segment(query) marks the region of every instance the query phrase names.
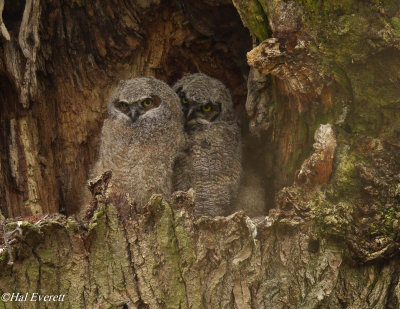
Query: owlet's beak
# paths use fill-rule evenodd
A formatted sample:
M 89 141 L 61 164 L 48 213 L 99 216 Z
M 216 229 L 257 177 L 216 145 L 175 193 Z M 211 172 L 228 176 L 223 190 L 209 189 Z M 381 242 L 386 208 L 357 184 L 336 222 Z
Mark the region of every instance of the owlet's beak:
M 139 113 L 136 106 L 132 106 L 130 110 L 129 116 L 133 124 L 138 118 L 139 116 Z
M 196 109 L 197 108 L 193 106 L 190 108 L 189 109 L 186 116 L 187 120 L 188 121 L 193 119 L 195 115 L 195 113 L 194 113 Z

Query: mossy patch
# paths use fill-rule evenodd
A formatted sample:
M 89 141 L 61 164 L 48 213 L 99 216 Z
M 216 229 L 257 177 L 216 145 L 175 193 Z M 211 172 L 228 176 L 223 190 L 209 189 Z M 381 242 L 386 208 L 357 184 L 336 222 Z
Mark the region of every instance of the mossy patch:
M 261 41 L 265 40 L 269 35 L 269 29 L 268 20 L 262 5 L 259 1 L 255 0 L 247 1 L 249 0 L 233 0 L 234 5 L 238 11 L 244 25 L 249 29 L 250 33 L 254 35 Z
M 0 267 L 4 267 L 5 263 L 8 261 L 8 252 L 6 250 L 2 250 L 2 252 L 0 254 Z
M 193 242 L 191 236 L 187 232 L 184 225 L 186 218 L 182 216 L 183 212 L 179 212 L 175 214 L 175 219 L 174 224 L 175 234 L 178 242 L 179 250 L 181 261 L 185 263 L 185 268 L 189 268 L 193 263 L 195 258 L 195 254 L 193 250 Z
M 398 17 L 394 17 L 391 19 L 391 23 L 394 29 L 395 34 L 398 36 L 400 36 L 400 18 Z
M 77 231 L 79 230 L 79 226 L 78 222 L 70 217 L 68 217 L 67 220 L 66 229 L 69 231 Z
M 400 111 L 400 89 L 399 85 L 400 75 L 400 51 L 388 50 L 370 58 L 368 63 L 364 64 L 355 64 L 349 67 L 348 73 L 351 80 L 354 93 L 354 103 L 348 121 L 354 134 L 366 135 L 376 137 L 382 136 L 388 139 L 394 139 L 398 138 L 395 131 L 400 125 L 400 118 L 397 116 Z
M 163 210 L 162 215 L 157 224 L 156 231 L 157 243 L 158 241 L 165 255 L 165 259 L 162 263 L 166 263 L 169 270 L 167 274 L 168 278 L 168 287 L 169 293 L 165 298 L 166 306 L 170 308 L 178 308 L 186 305 L 186 299 L 185 301 L 186 293 L 181 272 L 180 257 L 180 253 L 178 247 L 174 224 L 173 212 L 169 204 L 162 200 L 161 199 L 160 205 Z M 179 236 L 183 236 L 181 232 Z
M 105 216 L 105 204 L 103 203 L 99 203 L 98 207 L 95 211 L 91 220 L 88 230 L 91 231 L 95 229 L 98 224 L 98 221 Z
M 353 222 L 353 213 L 361 203 L 360 190 L 360 183 L 355 164 L 357 161 L 357 156 L 352 153 L 348 146 L 337 149 L 337 165 L 332 178 L 329 184 L 325 186 L 321 192 L 315 196 L 311 203 L 312 214 L 316 218 L 318 226 L 323 233 L 345 236 L 351 229 Z

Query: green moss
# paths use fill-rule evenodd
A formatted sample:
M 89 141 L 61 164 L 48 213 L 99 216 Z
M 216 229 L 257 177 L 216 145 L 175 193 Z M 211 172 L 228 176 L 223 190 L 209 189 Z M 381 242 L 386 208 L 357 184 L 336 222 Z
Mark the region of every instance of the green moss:
M 377 1 L 374 5 L 369 2 L 350 0 L 331 0 L 327 1 L 317 0 L 297 0 L 304 8 L 304 12 L 306 19 L 306 28 L 314 30 L 318 41 L 316 51 L 322 54 L 322 62 L 329 65 L 348 65 L 356 61 L 366 61 L 369 56 L 390 46 L 393 42 L 393 36 L 399 32 L 399 23 L 396 15 L 386 21 L 381 12 L 385 12 L 385 16 L 397 14 L 400 6 L 397 0 L 387 1 L 384 3 Z
M 261 41 L 265 40 L 269 35 L 269 29 L 267 17 L 264 10 L 262 5 L 256 0 L 233 0 L 233 3 L 239 13 L 240 16 L 244 25 L 248 28 L 250 32 L 254 35 Z
M 175 228 L 175 233 L 178 243 L 180 255 L 181 260 L 185 262 L 185 268 L 189 269 L 193 263 L 195 258 L 195 254 L 194 252 L 192 238 L 187 232 L 185 228 L 184 223 L 185 218 L 180 214 L 176 214 L 175 217 L 175 223 L 174 230 Z
M 25 231 L 29 231 L 39 234 L 41 233 L 40 228 L 38 226 L 25 221 L 21 223 L 20 227 Z
M 301 3 L 305 7 L 306 7 L 308 11 L 313 12 L 326 12 L 324 13 L 330 12 L 334 12 L 339 10 L 342 11 L 347 12 L 351 9 L 353 4 L 354 4 L 355 0 L 324 0 L 326 1 L 318 0 L 297 0 L 297 2 Z
M 355 8 L 359 7 L 359 2 L 355 0 L 319 0 L 295 0 L 299 3 L 302 4 L 305 9 L 305 13 L 309 20 L 315 27 L 315 24 L 320 24 L 324 22 L 330 21 L 332 17 L 341 14 L 348 14 L 354 12 Z
M 352 221 L 351 215 L 353 211 L 353 206 L 349 203 L 342 202 L 338 203 L 333 203 L 327 200 L 322 196 L 317 196 L 311 203 L 311 213 L 315 220 L 315 232 L 321 236 L 333 235 L 340 236 L 344 237 L 347 233 L 351 225 Z
M 354 211 L 361 205 L 360 186 L 361 186 L 355 164 L 358 159 L 356 155 L 350 151 L 349 147 L 345 146 L 337 150 L 337 165 L 330 183 L 326 185 L 322 191 L 314 197 L 310 204 L 312 213 L 316 219 L 317 225 L 321 233 L 325 235 L 330 234 L 341 236 L 345 236 L 352 228 Z
M 15 230 L 18 226 L 18 222 L 9 222 L 11 223 L 6 224 L 6 230 L 7 232 Z
M 79 225 L 78 222 L 70 217 L 68 217 L 67 220 L 66 229 L 70 231 L 76 231 L 79 229 Z
M 12 222 L 7 224 L 6 227 L 6 231 L 9 232 L 14 230 L 18 227 L 24 232 L 22 233 L 32 232 L 35 234 L 39 234 L 41 233 L 40 228 L 36 225 L 30 223 L 26 221 L 15 221 L 17 222 Z
M 3 267 L 4 265 L 8 260 L 8 254 L 6 250 L 3 250 L 0 255 L 0 267 Z
M 97 208 L 93 215 L 91 222 L 90 222 L 88 230 L 91 231 L 96 228 L 97 224 L 98 226 L 98 221 L 102 219 L 105 215 L 105 204 L 103 203 L 99 203 Z
M 393 227 L 393 222 L 396 218 L 396 214 L 398 213 L 398 209 L 395 207 L 389 207 L 391 208 L 386 209 L 383 214 L 384 220 L 385 232 L 389 234 L 393 233 L 394 232 Z
M 352 82 L 355 103 L 352 112 L 349 116 L 348 121 L 353 132 L 357 134 L 368 135 L 374 137 L 384 137 L 387 139 L 396 139 L 396 128 L 400 127 L 400 120 L 398 116 L 399 109 L 398 105 L 400 94 L 400 88 L 397 81 L 400 79 L 400 52 L 393 50 L 388 50 L 371 57 L 367 64 L 355 64 L 351 66 L 348 74 Z
M 127 288 L 127 281 L 132 282 L 131 264 L 129 257 L 126 238 L 127 236 L 124 229 L 123 222 L 120 221 L 117 210 L 113 204 L 109 204 L 99 203 L 98 208 L 93 217 L 92 223 L 90 227 L 90 236 L 91 238 L 89 251 L 91 252 L 88 263 L 93 282 L 95 282 L 95 288 L 102 292 L 100 295 L 91 294 L 87 297 L 91 303 L 96 302 L 100 297 L 108 302 L 122 302 L 127 299 L 121 295 L 118 291 L 125 291 Z
M 180 256 L 177 244 L 177 240 L 173 223 L 174 222 L 172 209 L 164 200 L 160 200 L 160 205 L 163 210 L 162 215 L 157 225 L 157 232 L 156 230 L 157 239 L 165 255 L 165 262 L 167 265 L 166 269 L 168 269 L 168 285 L 170 293 L 165 296 L 166 308 L 180 308 L 186 306 L 186 295 L 185 288 L 181 274 Z M 181 234 L 182 230 L 180 230 Z
M 349 149 L 347 147 L 338 150 L 338 164 L 335 171 L 334 176 L 332 183 L 335 189 L 337 195 L 336 200 L 339 200 L 345 198 L 350 198 L 351 200 L 358 199 L 359 197 L 360 184 L 359 179 L 355 165 L 358 159 L 355 155 L 350 153 Z
M 391 23 L 394 29 L 394 31 L 395 35 L 400 36 L 400 18 L 398 17 L 394 17 L 391 19 Z

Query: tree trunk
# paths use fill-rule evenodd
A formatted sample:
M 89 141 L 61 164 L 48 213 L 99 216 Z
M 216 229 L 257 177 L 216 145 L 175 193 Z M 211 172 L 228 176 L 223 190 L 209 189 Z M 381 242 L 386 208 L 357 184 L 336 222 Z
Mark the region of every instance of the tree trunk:
M 397 0 L 371 1 L 236 0 L 122 1 L 6 1 L 0 0 L 0 222 L 2 226 L 0 249 L 0 295 L 0 308 L 38 307 L 107 308 L 399 308 L 400 286 L 398 261 L 400 221 L 400 6 Z M 136 213 L 122 192 L 113 191 L 108 173 L 91 190 L 98 193 L 88 211 L 88 222 L 79 222 L 70 215 L 78 211 L 77 194 L 85 184 L 88 172 L 95 159 L 100 128 L 106 113 L 106 99 L 119 80 L 133 76 L 152 75 L 171 84 L 184 73 L 202 71 L 223 81 L 232 92 L 236 109 L 242 120 L 244 172 L 241 195 L 235 208 L 243 211 L 224 217 L 194 219 L 193 214 L 193 192 L 176 192 L 170 200 L 154 195 L 143 214 Z M 30 302 L 34 292 L 44 295 L 66 295 L 47 302 Z M 258 205 L 247 204 L 244 192 L 261 192 Z M 29 300 L 20 299 L 26 292 Z

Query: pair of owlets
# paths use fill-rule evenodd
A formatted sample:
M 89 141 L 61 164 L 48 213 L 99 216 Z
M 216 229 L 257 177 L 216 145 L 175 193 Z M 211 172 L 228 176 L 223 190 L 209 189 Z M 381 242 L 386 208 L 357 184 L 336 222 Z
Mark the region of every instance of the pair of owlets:
M 134 78 L 121 82 L 115 90 L 108 103 L 108 116 L 102 127 L 99 157 L 90 174 L 91 178 L 99 176 L 105 171 L 112 170 L 115 188 L 130 194 L 139 208 L 147 203 L 152 194 L 160 193 L 167 197 L 174 191 L 181 190 L 186 191 L 192 187 L 195 192 L 195 214 L 210 216 L 224 215 L 229 213 L 238 190 L 241 172 L 241 154 L 240 131 L 229 91 L 221 82 L 204 74 L 199 73 L 186 75 L 171 88 L 163 82 L 151 77 Z

